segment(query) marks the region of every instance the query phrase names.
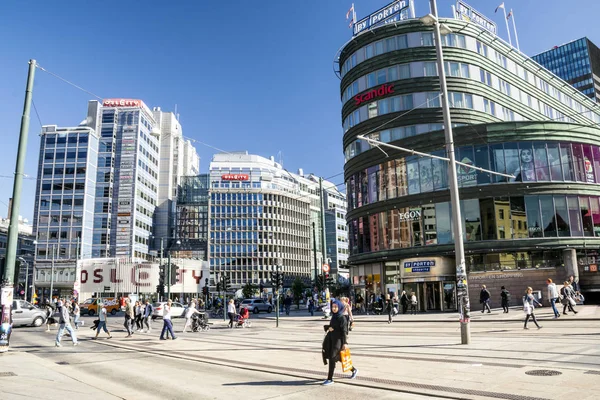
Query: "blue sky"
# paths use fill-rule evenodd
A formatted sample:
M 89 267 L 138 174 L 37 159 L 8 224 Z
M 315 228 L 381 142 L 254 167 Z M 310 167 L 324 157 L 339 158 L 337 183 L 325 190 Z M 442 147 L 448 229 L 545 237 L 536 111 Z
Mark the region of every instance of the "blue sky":
M 316 0 L 203 1 L 181 0 L 168 5 L 163 1 L 43 1 L 21 2 L 15 0 L 4 2 L 0 16 L 0 34 L 3 39 L 0 68 L 1 118 L 4 125 L 0 150 L 0 175 L 13 177 L 28 61 L 34 57 L 41 66 L 102 97 L 140 98 L 149 106 L 171 111 L 177 106 L 184 135 L 228 151 L 245 150 L 268 157 L 282 152 L 284 165 L 289 170 L 303 169 L 326 177 L 342 172 L 343 166 L 339 81 L 333 72 L 333 60 L 337 50 L 352 36 L 344 17 L 352 1 Z M 600 15 L 600 2 L 593 0 L 562 1 L 554 0 L 508 0 L 506 8 L 514 8 L 522 51 L 530 55 L 583 36 L 600 44 L 600 33 L 594 26 L 593 16 Z M 33 96 L 42 124 L 77 125 L 84 117 L 90 96 L 39 70 L 37 70 Z M 32 113 L 25 173 L 36 177 L 39 146 L 39 121 Z M 506 39 L 506 29 L 500 12 L 494 16 L 494 9 L 502 0 L 469 0 L 472 6 L 497 21 L 500 35 Z M 35 180 L 25 180 L 20 214 L 32 220 L 35 192 Z M 354 0 L 358 19 L 387 4 L 388 0 Z M 0 183 L 6 189 L 0 197 L 0 216 L 6 216 L 8 199 L 12 193 L 12 179 L 0 177 Z M 214 149 L 197 143 L 203 173 L 207 170 Z M 451 0 L 437 0 L 441 16 L 450 16 Z M 429 13 L 428 0 L 415 0 L 417 16 Z M 571 11 L 563 7 L 576 3 L 579 8 Z M 341 184 L 343 176 L 331 179 Z

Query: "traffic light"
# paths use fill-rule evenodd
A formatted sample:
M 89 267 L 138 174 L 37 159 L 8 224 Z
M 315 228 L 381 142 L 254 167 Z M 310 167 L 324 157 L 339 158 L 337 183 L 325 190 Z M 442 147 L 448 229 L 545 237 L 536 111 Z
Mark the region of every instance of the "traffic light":
M 159 286 L 164 285 L 165 283 L 165 265 L 160 265 L 159 268 Z M 158 289 L 157 290 L 158 292 Z
M 207 296 L 208 294 L 208 287 L 204 286 L 206 287 L 203 287 L 202 292 L 204 296 Z
M 278 288 L 282 288 L 283 286 L 284 274 L 283 272 L 279 272 L 278 275 L 278 281 L 277 279 L 278 284 Z
M 174 285 L 177 284 L 177 278 L 179 267 L 175 265 L 171 264 L 171 268 L 170 285 Z
M 157 285 L 157 292 L 160 296 L 164 295 L 164 284 L 161 284 Z
M 274 271 L 272 272 L 271 273 L 271 281 L 273 285 L 274 286 L 278 289 L 279 289 L 283 287 L 283 282 L 284 276 L 283 272 Z
M 264 289 L 264 286 L 262 282 L 261 282 L 259 286 L 260 293 L 262 293 Z
M 227 292 L 231 289 L 230 281 L 230 277 L 228 275 L 224 275 L 222 278 L 222 286 L 224 291 Z
M 217 283 L 216 288 L 217 292 L 221 292 L 221 283 Z

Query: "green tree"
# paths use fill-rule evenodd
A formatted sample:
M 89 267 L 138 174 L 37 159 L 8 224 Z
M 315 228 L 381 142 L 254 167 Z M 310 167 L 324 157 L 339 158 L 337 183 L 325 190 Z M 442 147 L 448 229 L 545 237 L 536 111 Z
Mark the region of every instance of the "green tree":
M 299 309 L 299 302 L 302 296 L 305 287 L 300 277 L 296 277 L 292 285 L 291 290 L 294 297 L 294 300 L 296 304 L 298 309 Z
M 259 287 L 255 285 L 250 282 L 247 282 L 242 288 L 242 293 L 244 298 L 250 298 L 254 297 L 255 294 L 258 288 Z

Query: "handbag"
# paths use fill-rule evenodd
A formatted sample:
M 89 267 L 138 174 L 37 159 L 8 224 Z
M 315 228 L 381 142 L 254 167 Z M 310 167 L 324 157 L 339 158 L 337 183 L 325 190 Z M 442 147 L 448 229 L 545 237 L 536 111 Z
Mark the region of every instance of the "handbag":
M 526 301 L 523 306 L 523 310 L 526 315 L 530 315 L 532 313 L 533 309 L 533 308 L 530 303 Z
M 575 306 L 576 304 L 575 300 L 574 299 L 570 297 L 569 299 L 568 297 L 568 300 L 571 305 L 571 306 Z
M 342 371 L 344 372 L 348 372 L 352 370 L 353 366 L 351 357 L 350 350 L 348 347 L 346 350 L 342 350 L 340 353 L 340 358 L 342 366 Z

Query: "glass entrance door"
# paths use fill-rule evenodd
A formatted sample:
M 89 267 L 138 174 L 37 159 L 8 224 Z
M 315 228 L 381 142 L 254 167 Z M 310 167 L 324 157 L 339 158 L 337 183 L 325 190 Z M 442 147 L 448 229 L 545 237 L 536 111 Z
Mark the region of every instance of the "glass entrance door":
M 444 306 L 444 310 L 447 311 L 457 310 L 456 297 L 456 288 L 455 283 L 451 281 L 443 282 Z
M 440 282 L 429 282 L 424 284 L 425 289 L 424 298 L 425 302 L 423 307 L 428 311 L 441 310 Z

